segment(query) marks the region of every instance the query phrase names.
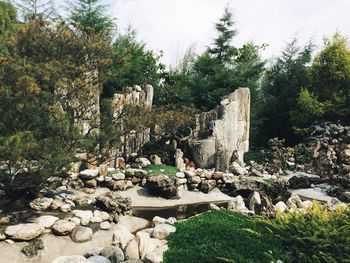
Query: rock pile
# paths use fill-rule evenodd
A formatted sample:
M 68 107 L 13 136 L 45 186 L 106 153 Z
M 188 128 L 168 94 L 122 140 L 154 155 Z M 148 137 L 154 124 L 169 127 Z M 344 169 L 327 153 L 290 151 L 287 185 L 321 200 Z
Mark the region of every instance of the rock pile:
M 169 218 L 167 219 L 156 216 L 152 222 L 152 228 L 148 228 L 142 229 L 133 234 L 124 225 L 117 225 L 112 238 L 112 244 L 101 249 L 97 249 L 83 256 L 58 257 L 52 262 L 59 263 L 67 262 L 102 263 L 117 263 L 121 262 L 128 263 L 140 263 L 144 262 L 153 263 L 159 263 L 163 262 L 163 253 L 168 249 L 167 240 L 170 234 L 176 231 L 174 224 L 177 220 L 174 218 Z M 90 238 L 89 232 L 83 227 L 76 227 L 73 231 L 71 235 L 74 233 L 82 232 L 79 238 Z

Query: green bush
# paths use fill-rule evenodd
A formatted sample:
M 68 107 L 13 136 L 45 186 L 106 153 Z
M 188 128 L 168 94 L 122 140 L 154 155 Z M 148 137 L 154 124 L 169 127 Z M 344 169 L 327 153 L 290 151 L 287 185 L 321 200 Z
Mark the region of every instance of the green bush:
M 343 262 L 350 262 L 350 212 L 349 207 L 343 206 L 338 206 L 335 212 L 328 211 L 324 206 L 314 203 L 310 208 L 305 211 L 297 211 L 293 213 L 288 213 L 280 214 L 276 220 L 272 220 L 270 223 L 275 234 L 282 238 L 282 243 L 290 254 L 293 255 L 293 262 L 307 263 L 322 262 L 330 263 Z
M 225 210 L 205 213 L 185 221 L 177 222 L 177 231 L 169 237 L 169 249 L 165 254 L 165 263 L 202 262 L 275 262 L 280 259 L 284 262 L 312 263 L 317 262 L 331 263 L 342 262 L 350 262 L 350 209 L 346 206 L 338 206 L 336 210 L 332 212 L 315 202 L 311 207 L 305 210 L 278 214 L 276 219 L 268 219 L 261 217 L 249 217 Z
M 170 263 L 199 262 L 203 263 L 228 262 L 275 262 L 279 259 L 285 262 L 290 262 L 286 256 L 279 238 L 274 235 L 262 221 L 239 214 L 227 211 L 217 211 L 204 213 L 198 216 L 185 221 L 181 221 L 176 224 L 177 231 L 169 237 L 169 250 L 165 252 L 164 259 L 164 263 Z

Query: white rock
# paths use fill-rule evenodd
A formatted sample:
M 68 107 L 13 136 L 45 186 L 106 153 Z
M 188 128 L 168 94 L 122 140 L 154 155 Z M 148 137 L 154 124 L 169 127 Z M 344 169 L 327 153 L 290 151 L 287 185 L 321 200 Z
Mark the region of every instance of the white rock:
M 139 259 L 140 256 L 139 253 L 138 243 L 135 237 L 133 240 L 131 240 L 125 250 L 125 259 Z
M 32 209 L 40 211 L 45 210 L 50 207 L 51 204 L 53 200 L 52 198 L 41 197 L 43 198 L 37 198 L 30 202 L 30 206 Z
M 99 174 L 99 170 L 97 169 L 87 169 L 82 171 L 81 171 L 78 177 L 84 180 L 91 180 L 97 178 Z
M 144 168 L 151 164 L 151 162 L 146 158 L 144 158 L 140 157 L 142 158 L 137 158 L 135 161 L 135 163 L 139 164 L 142 168 Z
M 302 202 L 302 207 L 305 208 L 310 208 L 312 205 L 313 204 L 312 201 L 308 200 Z
M 16 243 L 14 241 L 10 239 L 6 239 L 5 242 L 11 245 L 12 245 Z
M 80 225 L 81 223 L 81 219 L 77 217 L 73 217 L 68 220 L 70 221 L 76 224 L 76 225 Z
M 250 211 L 246 208 L 243 198 L 239 195 L 237 197 L 233 198 L 233 200 L 228 203 L 228 205 L 227 209 L 233 211 L 237 212 L 241 212 L 246 213 Z
M 67 213 L 71 211 L 72 209 L 72 208 L 71 204 L 63 204 L 60 208 L 61 212 Z
M 153 238 L 150 238 L 150 234 L 141 231 L 136 234 L 136 238 L 139 245 L 139 249 L 140 257 L 143 262 L 146 258 L 151 262 L 162 262 L 163 258 L 162 257 L 163 253 L 159 253 L 159 251 L 165 251 L 167 248 L 167 241 L 165 240 L 161 240 Z
M 44 215 L 46 216 L 41 216 L 35 219 L 34 222 L 43 227 L 48 229 L 52 227 L 53 226 L 55 222 L 59 220 L 59 218 L 54 216 L 48 215 Z
M 255 211 L 255 205 L 258 204 L 260 205 L 261 203 L 261 198 L 259 193 L 257 192 L 253 192 L 253 193 L 250 198 L 249 201 L 249 208 L 251 211 Z
M 102 222 L 100 225 L 100 229 L 103 230 L 108 230 L 112 227 L 111 226 L 110 222 L 106 221 Z
M 103 221 L 109 220 L 109 216 L 110 217 L 108 213 L 104 211 L 96 210 L 95 210 L 93 214 L 95 217 L 99 217 L 102 218 Z
M 119 225 L 116 228 L 115 232 L 113 234 L 113 243 L 114 245 L 118 245 L 124 250 L 125 248 L 129 243 L 135 236 L 129 232 L 127 228 L 123 226 Z
M 174 175 L 176 175 L 176 177 L 182 179 L 180 178 L 185 178 L 185 174 L 182 172 L 178 172 Z
M 177 221 L 178 220 L 174 217 L 169 217 L 166 221 L 167 224 L 174 225 Z
M 154 227 L 155 226 L 161 224 L 166 224 L 166 221 L 168 221 L 164 218 L 157 216 L 155 216 L 152 221 Z
M 73 256 L 62 256 L 54 259 L 51 263 L 87 263 L 87 262 L 86 258 L 82 256 L 75 255 Z
M 275 211 L 281 213 L 282 213 L 286 210 L 287 206 L 283 201 L 279 201 L 275 206 Z
M 231 167 L 230 167 L 233 173 L 237 175 L 244 175 L 248 174 L 248 173 L 247 169 L 243 167 L 237 162 L 233 162 L 231 165 Z
M 153 237 L 161 240 L 163 239 L 167 239 L 170 234 L 175 232 L 176 230 L 177 229 L 173 226 L 168 224 L 158 224 L 160 225 L 156 225 L 153 231 L 152 235 Z
M 76 226 L 76 224 L 70 221 L 66 220 L 58 220 L 53 226 L 53 232 L 58 235 L 67 235 L 72 232 L 72 231 Z
M 5 231 L 6 236 L 7 236 L 12 239 L 18 240 L 25 241 L 31 240 L 39 236 L 43 233 L 44 229 L 45 228 L 39 225 L 40 224 L 33 223 L 30 223 L 26 224 L 21 224 L 10 226 L 7 227 Z
M 79 218 L 81 222 L 82 225 L 87 225 L 90 221 L 90 220 L 93 216 L 93 212 L 89 210 L 73 210 L 72 212 L 74 215 L 75 216 Z

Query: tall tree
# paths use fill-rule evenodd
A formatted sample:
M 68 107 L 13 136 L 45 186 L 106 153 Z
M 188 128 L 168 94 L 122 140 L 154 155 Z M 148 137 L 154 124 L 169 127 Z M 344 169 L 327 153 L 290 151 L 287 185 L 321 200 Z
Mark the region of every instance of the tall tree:
M 208 110 L 213 108 L 219 103 L 223 96 L 227 95 L 239 87 L 249 87 L 253 90 L 257 88 L 257 84 L 264 69 L 265 62 L 260 58 L 260 51 L 264 46 L 258 47 L 250 42 L 239 48 L 235 47 L 232 42 L 236 34 L 236 30 L 233 27 L 234 25 L 232 13 L 227 7 L 223 16 L 216 25 L 218 35 L 214 42 L 213 46 L 208 48 L 204 53 L 197 58 L 193 64 L 189 86 L 191 92 L 194 106 L 202 110 Z
M 110 58 L 111 63 L 104 71 L 107 75 L 104 84 L 104 97 L 111 97 L 116 92 L 120 92 L 127 86 L 151 84 L 156 90 L 160 83 L 161 72 L 165 67 L 159 62 L 160 56 L 146 49 L 145 44 L 136 40 L 136 32 L 129 28 L 128 32 L 123 35 L 119 35 L 111 47 Z
M 10 35 L 10 34 L 14 32 L 18 25 L 18 23 L 16 17 L 17 14 L 15 6 L 13 5 L 8 1 L 0 0 L 0 55 L 5 54 L 9 52 L 7 42 Z
M 306 88 L 310 86 L 310 80 L 308 72 L 308 66 L 311 60 L 313 46 L 311 43 L 303 47 L 299 47 L 295 38 L 294 40 L 290 42 L 280 56 L 266 72 L 262 84 L 263 105 L 261 108 L 258 119 L 262 120 L 262 128 L 259 133 L 260 143 L 264 143 L 269 139 L 275 137 L 285 138 L 288 143 L 293 144 L 297 139 L 293 131 L 290 115 L 290 112 L 295 109 L 298 95 L 302 87 Z
M 35 190 L 46 177 L 60 175 L 69 169 L 70 163 L 75 160 L 75 154 L 93 145 L 97 145 L 91 130 L 98 127 L 97 114 L 86 114 L 96 102 L 96 94 L 99 90 L 97 76 L 93 74 L 102 62 L 106 48 L 104 42 L 99 36 L 77 34 L 63 23 L 52 23 L 44 20 L 40 17 L 36 17 L 23 26 L 17 34 L 18 38 L 11 48 L 15 53 L 1 57 L 0 70 L 0 163 L 5 164 L 0 167 L 0 188 L 11 194 L 29 190 Z M 76 124 L 88 120 L 92 128 L 82 134 L 82 127 Z
M 115 27 L 114 21 L 109 16 L 105 15 L 106 6 L 101 4 L 100 5 L 101 0 L 74 0 L 69 2 L 70 6 L 70 10 L 71 10 L 69 19 L 72 24 L 76 26 L 79 26 L 82 31 L 85 32 L 92 30 L 96 33 L 98 33 L 106 37 L 111 38 Z
M 350 121 L 350 49 L 348 43 L 348 39 L 337 32 L 330 38 L 325 38 L 323 48 L 315 58 L 311 68 L 312 85 L 312 89 L 311 89 L 321 102 L 329 102 L 335 107 L 331 107 L 328 118 L 335 120 L 339 119 L 342 120 Z
M 226 7 L 223 15 L 215 25 L 215 27 L 218 33 L 218 37 L 214 41 L 214 46 L 208 49 L 209 52 L 220 64 L 231 63 L 233 58 L 237 53 L 237 49 L 232 44 L 232 39 L 236 36 L 237 32 L 233 27 L 234 26 L 233 15 L 230 9 Z

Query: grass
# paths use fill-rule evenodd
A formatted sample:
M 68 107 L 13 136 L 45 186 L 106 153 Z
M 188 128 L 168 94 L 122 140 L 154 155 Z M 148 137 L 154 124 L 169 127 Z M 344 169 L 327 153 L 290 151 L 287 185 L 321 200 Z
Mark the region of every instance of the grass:
M 169 249 L 165 253 L 164 263 L 182 263 L 186 262 L 197 263 L 242 263 L 276 262 L 280 260 L 285 263 L 291 262 L 306 263 L 350 263 L 350 207 L 339 207 L 333 212 L 328 211 L 324 206 L 314 203 L 309 209 L 290 213 L 279 214 L 276 219 L 268 219 L 260 217 L 249 217 L 236 213 L 224 210 L 204 213 L 185 221 L 181 221 L 176 224 L 177 230 L 169 239 Z
M 153 176 L 161 174 L 169 176 L 174 176 L 178 171 L 179 173 L 179 169 L 176 168 L 176 167 L 164 165 L 157 165 L 151 164 L 144 168 L 144 170 L 146 170 L 148 172 L 149 176 Z
M 223 211 L 207 212 L 185 221 L 181 221 L 176 224 L 177 231 L 169 237 L 169 247 L 164 256 L 164 263 L 182 263 L 186 262 L 199 263 L 221 263 L 228 262 L 232 263 L 241 262 L 247 263 L 258 262 L 275 262 L 279 259 L 286 263 L 289 262 L 279 238 L 274 235 L 265 224 L 256 219 L 245 216 L 238 213 L 222 210 Z

